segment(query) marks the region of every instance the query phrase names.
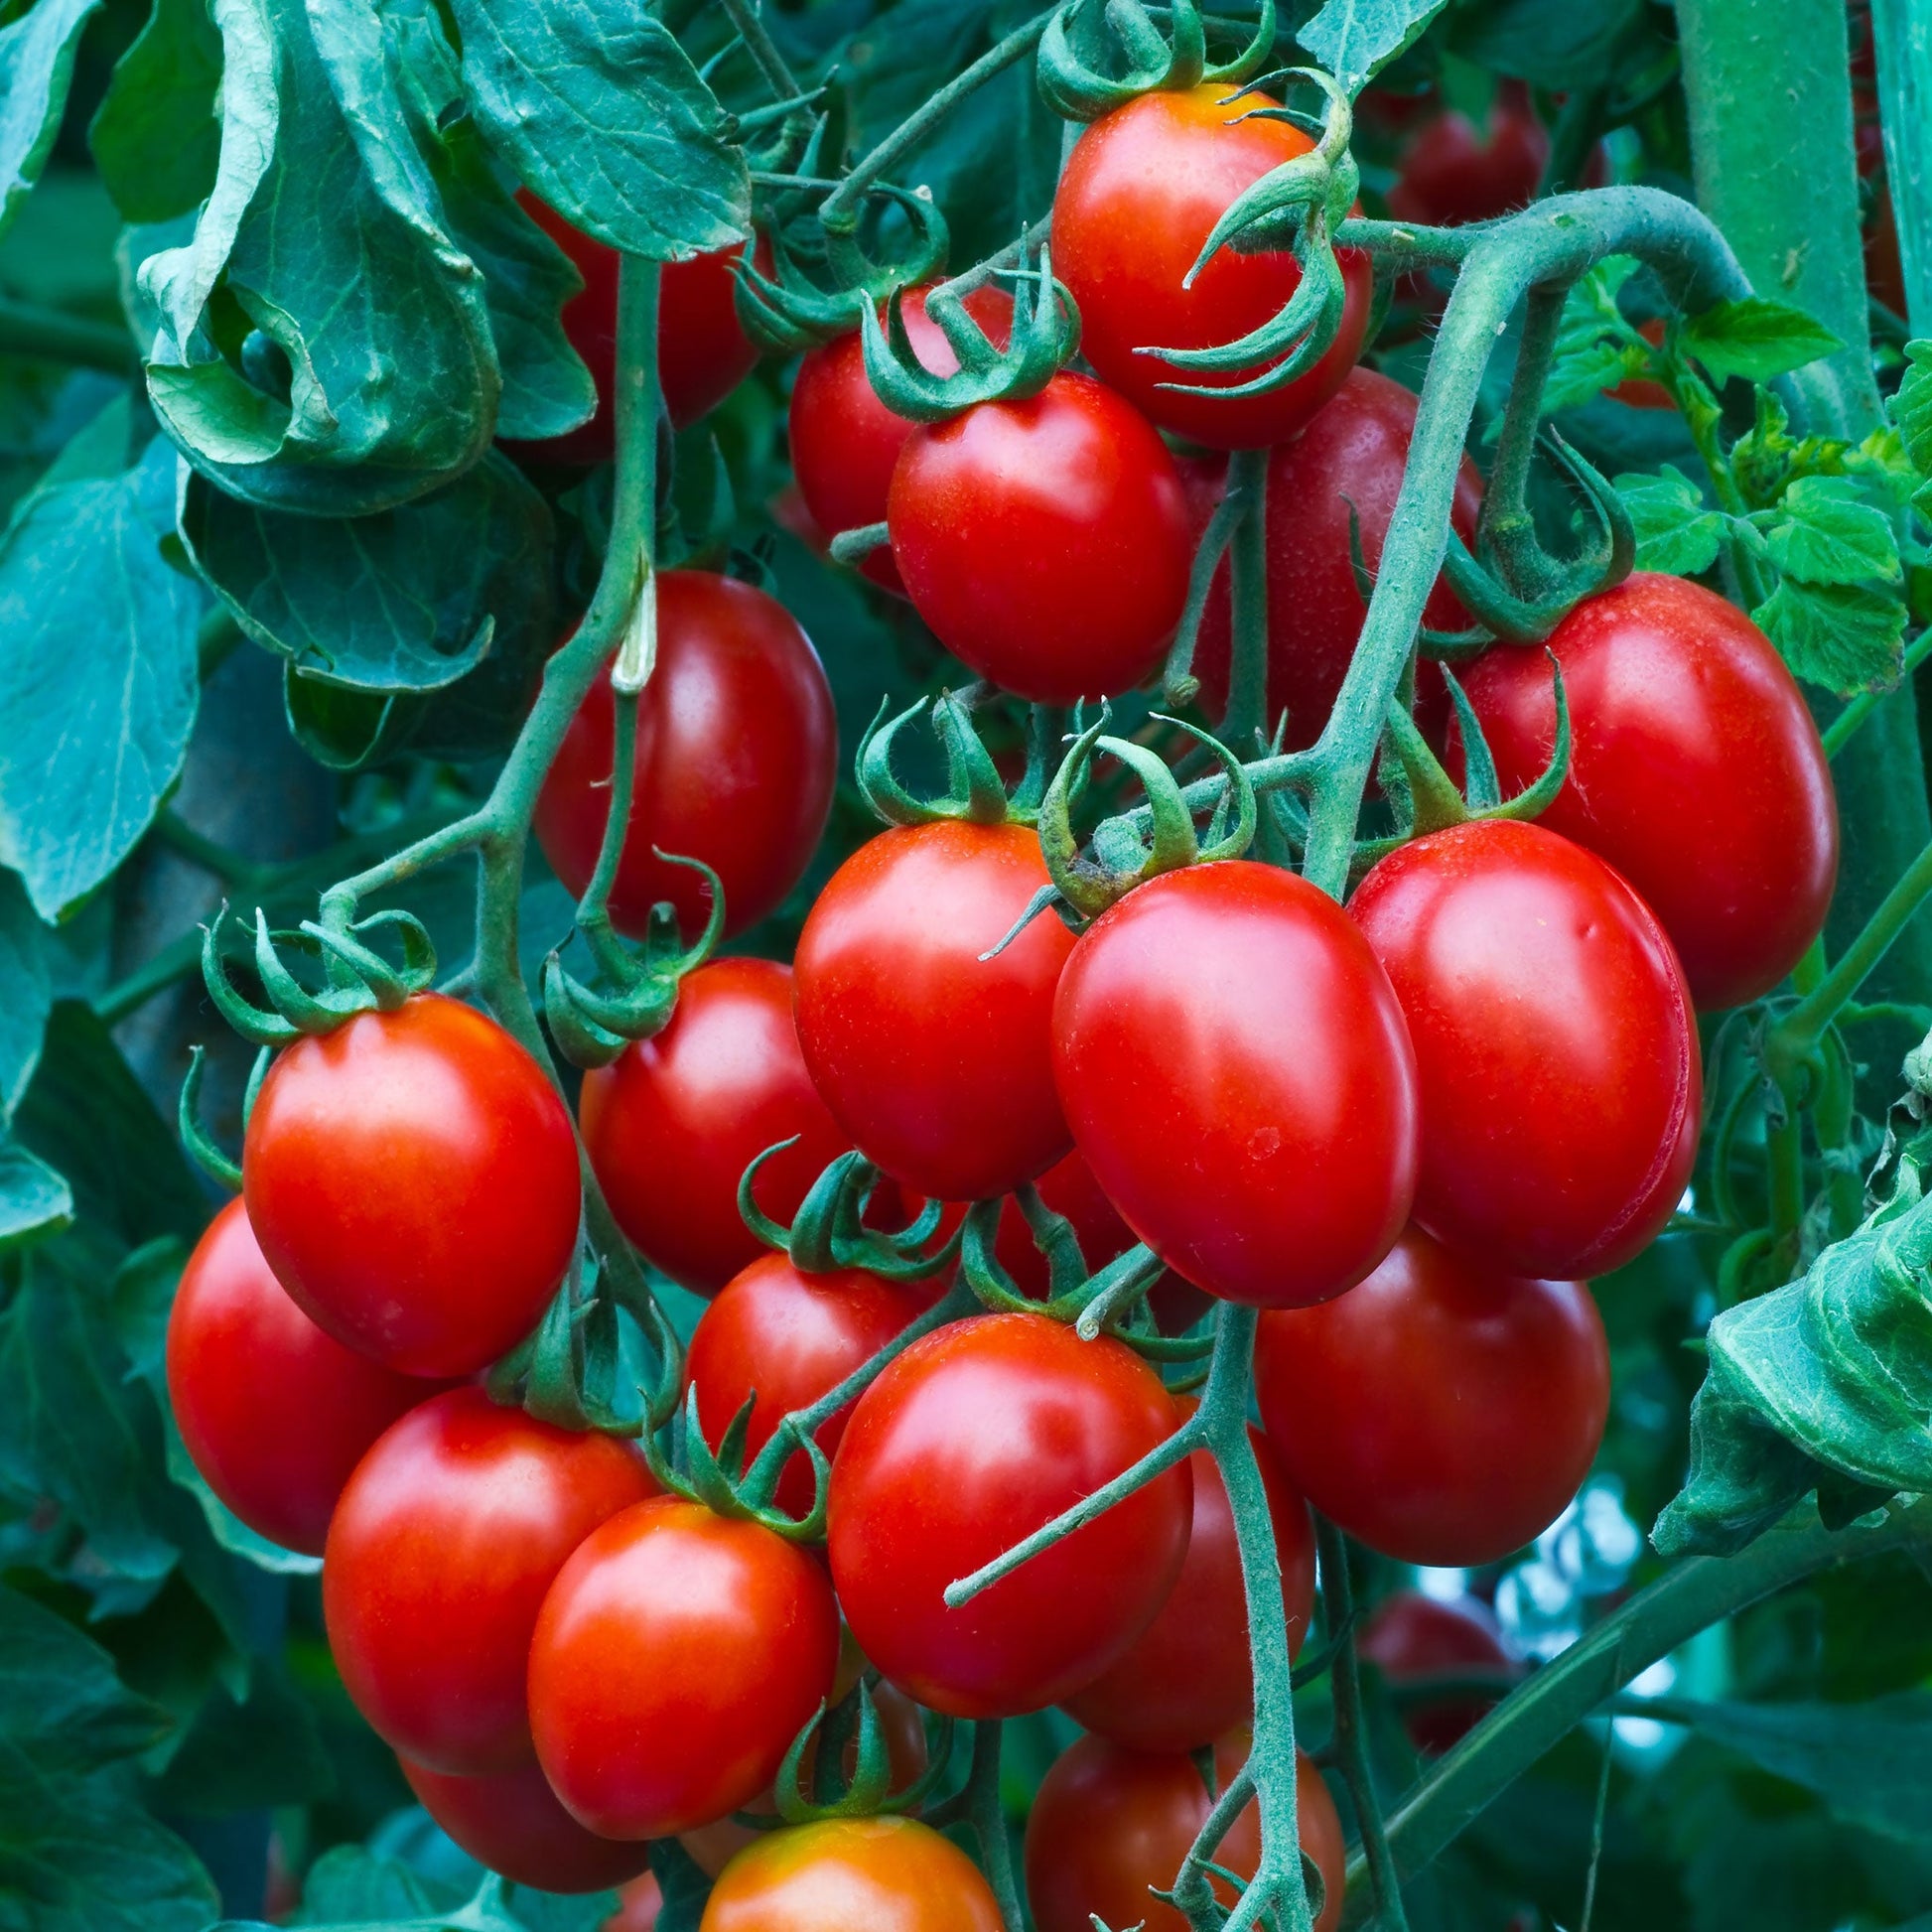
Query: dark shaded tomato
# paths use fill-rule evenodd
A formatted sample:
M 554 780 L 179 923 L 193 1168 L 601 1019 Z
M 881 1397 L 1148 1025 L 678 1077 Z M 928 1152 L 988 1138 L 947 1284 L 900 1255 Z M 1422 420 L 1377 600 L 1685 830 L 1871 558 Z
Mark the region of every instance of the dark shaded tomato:
M 789 450 L 798 489 L 812 522 L 828 536 L 885 521 L 894 469 L 913 423 L 890 410 L 874 391 L 866 374 L 861 335 L 856 330 L 811 349 L 803 358 L 794 383 L 787 418 Z M 939 326 L 924 314 L 931 284 L 905 291 L 902 314 L 908 340 L 918 360 L 936 375 L 952 374 L 959 364 Z M 1010 333 L 1013 303 L 1004 290 L 988 285 L 966 295 L 962 307 L 1003 347 Z M 881 546 L 859 565 L 862 572 L 882 587 L 903 595 L 903 587 L 889 547 Z
M 400 1763 L 413 1792 L 437 1824 L 466 1854 L 515 1883 L 557 1893 L 574 1894 L 601 1891 L 635 1877 L 647 1867 L 647 1846 L 599 1837 L 576 1822 L 560 1803 L 534 1761 L 509 1771 L 479 1777 L 450 1776 L 404 1759 Z
M 1086 930 L 1062 974 L 1052 1019 L 1055 1086 L 1082 1155 L 1131 1227 L 1173 1269 L 1225 1300 L 1290 1307 L 1342 1293 L 1374 1268 L 1402 1229 L 1413 1193 L 1418 1145 L 1416 1067 L 1396 998 L 1359 932 L 1340 907 L 1300 877 L 1254 862 L 1230 860 L 1167 874 L 1130 893 Z
M 1506 79 L 1500 83 L 1484 128 L 1481 132 L 1462 112 L 1449 108 L 1425 123 L 1403 146 L 1397 181 L 1386 198 L 1396 219 L 1426 225 L 1458 225 L 1491 219 L 1529 204 L 1537 195 L 1550 154 L 1550 136 L 1536 114 L 1525 83 Z
M 479 1389 L 466 1387 L 422 1403 L 384 1434 L 356 1467 L 335 1512 L 326 1549 L 322 1594 L 330 1646 L 349 1696 L 377 1732 L 402 1754 L 434 1770 L 477 1776 L 527 1763 L 533 1750 L 525 1703 L 525 1665 L 540 1604 L 576 1545 L 607 1518 L 655 1492 L 656 1485 L 635 1446 L 596 1434 L 574 1434 L 494 1404 Z
M 749 1395 L 757 1396 L 744 1448 L 748 1463 L 770 1439 L 785 1414 L 811 1405 L 873 1356 L 937 1300 L 942 1290 L 932 1281 L 899 1284 L 856 1268 L 804 1275 L 783 1254 L 766 1254 L 734 1277 L 700 1318 L 686 1356 L 686 1389 L 696 1389 L 699 1420 L 707 1442 L 715 1447 Z M 801 1449 L 787 1461 L 775 1498 L 785 1511 L 800 1517 L 812 1504 L 813 1482 L 810 1460 Z M 849 1404 L 818 1429 L 814 1438 L 829 1457 L 835 1451 L 852 1410 Z
M 1473 1566 L 1499 1560 L 1536 1538 L 1575 1496 L 1597 1450 L 1608 1409 L 1608 1348 L 1594 1300 L 1582 1282 L 1530 1280 L 1457 1255 L 1412 1228 L 1368 1282 L 1320 1308 L 1264 1313 L 1254 1362 L 1257 1402 L 1264 1426 L 1287 1470 L 1315 1508 L 1375 1550 L 1401 1561 L 1426 1566 Z
M 616 1838 L 663 1837 L 724 1817 L 770 1783 L 793 1738 L 831 1689 L 839 1650 L 839 1613 L 822 1567 L 811 1554 L 751 1521 L 726 1519 L 695 1503 L 662 1496 L 614 1516 L 580 1545 L 549 1590 L 528 1652 L 529 1719 L 545 1774 L 570 1813 L 591 1829 Z
M 1174 460 L 1151 424 L 1129 402 L 1086 376 L 1061 371 L 1036 396 L 978 404 L 960 415 L 910 432 L 894 471 L 888 513 L 894 563 L 916 610 L 942 643 L 974 671 L 1032 702 L 1066 704 L 1120 694 L 1153 675 L 1181 615 L 1193 549 L 1187 502 Z
M 1053 991 L 1074 941 L 1056 917 L 1044 913 L 993 959 L 981 958 L 1005 936 L 1048 878 L 1036 837 L 1027 826 L 944 820 L 886 830 L 858 850 L 827 883 L 803 925 L 794 962 L 797 1029 L 807 1067 L 833 1116 L 860 1151 L 912 1191 L 949 1202 L 991 1197 L 1035 1176 L 1066 1153 L 1070 1138 L 1054 1094 L 1048 1053 Z
M 769 1834 L 735 1858 L 714 1886 L 704 1911 L 699 1932 L 1005 1932 L 998 1905 L 984 1877 L 966 1854 L 936 1832 L 910 1819 L 880 1817 L 825 1820 Z
M 1702 1071 L 1689 992 L 1667 936 L 1649 908 L 1600 859 L 1538 825 L 1487 820 L 1417 838 L 1374 866 L 1349 906 L 1393 984 L 1416 1051 L 1423 1127 L 1414 1218 L 1433 1235 L 1495 1269 L 1536 1276 L 1600 1276 L 1630 1260 L 1663 1228 L 1682 1195 L 1696 1158 Z
M 1325 724 L 1352 657 L 1367 610 L 1354 579 L 1349 506 L 1355 513 L 1364 564 L 1371 575 L 1377 570 L 1407 460 L 1419 403 L 1413 391 L 1374 371 L 1356 367 L 1299 438 L 1270 454 L 1266 513 L 1266 576 L 1269 618 L 1266 716 L 1269 731 L 1287 710 L 1287 750 L 1311 745 Z M 1231 648 L 1229 567 L 1223 560 L 1204 612 L 1193 661 L 1205 714 L 1218 719 L 1226 705 Z M 1417 712 L 1426 736 L 1439 745 L 1449 717 L 1448 691 L 1433 663 L 1419 670 Z M 1450 521 L 1465 540 L 1472 540 L 1481 501 L 1481 478 L 1465 457 L 1458 472 Z M 1471 620 L 1445 581 L 1439 580 L 1424 611 L 1424 623 L 1443 632 L 1463 629 Z M 1224 466 L 1216 466 L 1210 496 L 1219 497 Z M 1202 524 L 1212 504 L 1198 503 Z
M 578 1110 L 586 1151 L 620 1226 L 645 1257 L 687 1289 L 708 1297 L 765 1251 L 739 1215 L 738 1188 L 745 1170 L 760 1153 L 796 1135 L 799 1144 L 765 1162 L 754 1186 L 757 1204 L 780 1223 L 788 1223 L 823 1169 L 849 1146 L 814 1089 L 796 1038 L 791 970 L 773 961 L 734 957 L 710 962 L 682 980 L 672 1020 L 662 1033 L 628 1046 L 611 1066 L 587 1073 Z
M 1096 1917 L 1110 1926 L 1140 1926 L 1143 1932 L 1188 1932 L 1185 1916 L 1151 1892 L 1171 1888 L 1213 1804 L 1199 1768 L 1188 1753 L 1135 1751 L 1099 1736 L 1081 1736 L 1058 1757 L 1040 1782 L 1028 1823 L 1025 1844 L 1026 1886 L 1037 1932 L 1091 1932 Z M 1326 1894 L 1314 1932 L 1333 1932 L 1340 1921 L 1346 1863 L 1345 1840 L 1334 1803 L 1312 1758 L 1297 1750 L 1296 1810 L 1302 1850 L 1321 1873 Z M 1242 1878 L 1252 1877 L 1261 1860 L 1260 1806 L 1251 1802 L 1237 1817 L 1215 1855 L 1215 1862 Z M 1216 1743 L 1214 1754 L 1217 1790 L 1241 1769 L 1250 1741 L 1239 1732 Z M 1222 1878 L 1209 1879 L 1223 1905 L 1234 1903 L 1236 1889 Z
M 394 1370 L 418 1376 L 457 1377 L 481 1370 L 535 1326 L 570 1262 L 577 1240 L 581 1200 L 577 1150 L 567 1108 L 536 1061 L 494 1021 L 451 998 L 424 993 L 391 1012 L 364 1011 L 328 1035 L 306 1037 L 279 1053 L 262 1084 L 246 1130 L 242 1166 L 249 1222 L 274 1273 L 301 1309 L 335 1338 Z
M 1887 181 L 1880 180 L 1870 205 L 1863 236 L 1863 260 L 1868 293 L 1900 318 L 1906 316 L 1909 300 L 1904 281 L 1895 203 Z
M 777 601 L 751 585 L 703 571 L 670 571 L 656 577 L 658 651 L 655 669 L 638 703 L 631 814 L 609 907 L 620 931 L 641 936 L 654 902 L 671 901 L 688 938 L 702 928 L 711 893 L 699 874 L 654 856 L 653 849 L 706 862 L 719 876 L 726 902 L 726 932 L 740 932 L 777 907 L 803 873 L 824 828 L 836 779 L 838 749 L 833 701 L 820 660 L 805 633 Z M 573 721 L 540 792 L 534 825 L 544 854 L 570 893 L 579 896 L 592 877 L 607 820 L 615 739 L 614 704 L 607 675 L 599 677 Z
M 1234 1519 L 1216 1460 L 1208 1449 L 1190 1455 L 1194 1502 L 1188 1550 L 1179 1575 L 1155 1620 L 1116 1663 L 1064 1706 L 1082 1726 L 1138 1750 L 1190 1751 L 1253 1720 L 1253 1694 L 1249 1624 Z M 1268 1498 L 1292 1652 L 1299 1650 L 1311 1614 L 1315 1575 L 1315 1536 L 1308 1508 L 1289 1482 L 1267 1438 L 1251 1427 L 1250 1434 Z M 1181 1404 L 1183 1415 L 1197 1406 L 1190 1400 Z
M 337 1499 L 361 1455 L 391 1423 L 442 1385 L 385 1369 L 327 1335 L 288 1296 L 262 1255 L 238 1198 L 219 1211 L 187 1263 L 169 1315 L 166 1362 L 170 1401 L 182 1438 L 197 1468 L 225 1505 L 248 1527 L 285 1548 L 320 1556 Z
M 1269 322 L 1287 306 L 1301 284 L 1301 268 L 1288 250 L 1245 254 L 1224 247 L 1185 283 L 1215 223 L 1239 196 L 1268 173 L 1309 153 L 1314 144 L 1302 130 L 1280 119 L 1243 118 L 1276 102 L 1211 81 L 1189 90 L 1148 92 L 1101 116 L 1081 135 L 1055 192 L 1050 262 L 1080 307 L 1083 352 L 1099 375 L 1163 427 L 1219 448 L 1257 447 L 1290 440 L 1336 389 L 1362 350 L 1373 275 L 1368 256 L 1345 248 L 1336 255 L 1345 288 L 1344 314 L 1334 342 L 1310 370 L 1273 391 L 1232 399 L 1199 392 L 1249 381 L 1266 363 L 1219 375 L 1177 368 L 1144 348 L 1206 348 L 1238 341 Z M 1184 392 L 1160 386 L 1175 379 L 1195 385 Z
M 1445 1601 L 1413 1590 L 1397 1590 L 1378 1604 L 1363 1629 L 1357 1645 L 1360 1655 L 1380 1669 L 1393 1687 L 1415 1685 L 1433 1679 L 1514 1673 L 1515 1667 L 1489 1605 L 1468 1594 Z M 1404 1725 L 1418 1749 L 1438 1754 L 1449 1749 L 1484 1717 L 1495 1701 L 1465 1698 L 1404 1705 Z
M 660 1884 L 653 1872 L 646 1871 L 620 1888 L 618 1909 L 603 1921 L 600 1932 L 655 1932 L 663 1902 Z
M 1675 406 L 1668 390 L 1656 380 L 1646 377 L 1631 377 L 1620 382 L 1605 392 L 1609 398 L 1631 407 L 1648 410 L 1670 409 Z M 1638 323 L 1638 332 L 1653 348 L 1662 345 L 1666 333 L 1666 323 L 1659 317 Z
M 734 263 L 746 253 L 743 245 L 665 264 L 660 271 L 657 353 L 659 382 L 666 411 L 675 427 L 682 427 L 709 412 L 754 368 L 759 352 L 744 332 L 736 314 Z M 610 460 L 615 443 L 614 406 L 620 253 L 581 231 L 525 190 L 517 197 L 527 211 L 571 260 L 585 283 L 583 291 L 565 303 L 562 318 L 567 338 L 589 368 L 597 389 L 597 409 L 590 421 L 561 437 L 510 447 L 538 461 L 590 465 Z M 771 267 L 769 244 L 759 236 L 755 257 L 761 269 Z
M 1763 631 L 1722 596 L 1680 578 L 1640 573 L 1577 607 L 1547 640 L 1563 669 L 1573 735 L 1569 781 L 1538 822 L 1595 853 L 1635 888 L 1669 935 L 1699 1007 L 1736 1006 L 1768 992 L 1793 968 L 1823 925 L 1838 872 L 1839 837 L 1834 788 L 1820 736 L 1798 687 Z M 1498 649 L 1472 667 L 1466 687 L 1507 792 L 1528 786 L 1545 766 L 1555 736 L 1554 680 L 1544 651 Z
M 1019 1714 L 1063 1700 L 1104 1671 L 1152 1621 L 1184 1561 L 1192 1478 L 1184 1463 L 1172 1468 L 956 1610 L 943 1605 L 944 1587 L 989 1562 L 1130 1467 L 1179 1427 L 1179 1414 L 1154 1370 L 1117 1340 L 1081 1341 L 1071 1328 L 1029 1313 L 968 1318 L 923 1338 L 891 1363 L 859 1402 L 833 1463 L 828 1548 L 834 1580 L 854 1638 L 885 1675 L 928 1708 L 971 1719 Z

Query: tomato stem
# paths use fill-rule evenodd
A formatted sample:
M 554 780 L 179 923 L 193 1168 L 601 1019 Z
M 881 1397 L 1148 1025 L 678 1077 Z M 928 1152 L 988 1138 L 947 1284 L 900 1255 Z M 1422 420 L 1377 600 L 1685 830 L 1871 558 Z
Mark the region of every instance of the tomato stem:
M 1228 462 L 1228 492 L 1242 505 L 1230 537 L 1232 634 L 1228 705 L 1217 736 L 1237 751 L 1266 741 L 1269 623 L 1267 574 L 1266 497 L 1270 450 L 1263 448 L 1233 452 Z

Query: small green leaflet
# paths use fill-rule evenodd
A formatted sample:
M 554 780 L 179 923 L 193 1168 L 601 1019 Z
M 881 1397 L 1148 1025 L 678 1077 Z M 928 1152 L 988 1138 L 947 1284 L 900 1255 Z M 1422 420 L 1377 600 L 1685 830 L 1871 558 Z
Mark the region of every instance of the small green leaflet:
M 1770 636 L 1794 676 L 1844 695 L 1889 687 L 1899 676 L 1907 612 L 1899 598 L 1861 584 L 1811 584 L 1787 576 L 1765 602 L 1751 611 L 1752 620 Z
M 1783 575 L 1810 584 L 1858 585 L 1875 578 L 1894 583 L 1901 575 L 1895 534 L 1888 518 L 1863 496 L 1857 483 L 1849 479 L 1814 476 L 1797 478 L 1785 490 L 1765 533 L 1766 550 Z
M 1415 43 L 1442 10 L 1447 0 L 1328 0 L 1297 35 L 1299 41 L 1353 98 L 1376 71 Z
M 1804 311 L 1760 296 L 1721 303 L 1689 319 L 1683 325 L 1682 340 L 1685 352 L 1701 363 L 1719 385 L 1732 377 L 1765 382 L 1816 360 L 1843 346 L 1838 338 Z
M 1726 526 L 1725 514 L 1709 507 L 1697 484 L 1668 463 L 1658 475 L 1628 474 L 1617 476 L 1614 485 L 1630 511 L 1637 538 L 1639 568 L 1683 576 L 1700 575 L 1716 562 Z

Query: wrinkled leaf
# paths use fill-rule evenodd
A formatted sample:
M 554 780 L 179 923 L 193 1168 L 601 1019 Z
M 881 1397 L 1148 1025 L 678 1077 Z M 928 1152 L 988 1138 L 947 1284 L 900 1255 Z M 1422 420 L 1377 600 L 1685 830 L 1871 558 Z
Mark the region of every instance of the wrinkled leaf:
M 1735 376 L 1759 383 L 1790 372 L 1835 351 L 1842 345 L 1836 336 L 1803 310 L 1762 297 L 1755 296 L 1721 303 L 1684 322 L 1682 336 L 1684 351 L 1699 361 L 1719 384 Z
M 131 222 L 158 222 L 189 213 L 213 191 L 222 135 L 214 101 L 221 76 L 222 42 L 204 0 L 157 0 L 143 29 L 117 65 L 105 96 L 90 125 L 89 140 L 102 179 L 123 215 Z
M 1615 486 L 1630 513 L 1637 538 L 1637 561 L 1640 568 L 1684 576 L 1698 575 L 1715 564 L 1727 524 L 1724 514 L 1708 506 L 1697 484 L 1668 463 L 1657 476 L 1625 475 L 1615 478 Z
M 4 231 L 41 175 L 58 133 L 71 78 L 81 31 L 100 0 L 42 0 L 0 29 L 0 233 Z
M 1899 598 L 1860 585 L 1808 584 L 1789 577 L 1750 615 L 1776 645 L 1794 676 L 1844 695 L 1890 686 L 1899 674 L 1907 611 Z
M 1907 368 L 1889 406 L 1892 422 L 1901 440 L 1906 459 L 1920 477 L 1932 478 L 1932 342 L 1916 341 L 1906 345 Z
M 1893 525 L 1883 512 L 1863 498 L 1851 480 L 1814 476 L 1795 479 L 1781 497 L 1778 520 L 1765 532 L 1769 555 L 1782 573 L 1811 584 L 1856 584 L 1874 578 L 1896 582 L 1901 572 Z
M 1447 0 L 1327 0 L 1297 35 L 1299 42 L 1353 96 L 1378 69 L 1415 43 L 1442 10 Z

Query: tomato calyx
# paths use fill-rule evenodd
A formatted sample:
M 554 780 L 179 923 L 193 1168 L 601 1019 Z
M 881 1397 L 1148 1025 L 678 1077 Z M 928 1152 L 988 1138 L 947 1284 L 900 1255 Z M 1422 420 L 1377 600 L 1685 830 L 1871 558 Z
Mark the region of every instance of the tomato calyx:
M 1010 822 L 1028 825 L 1037 822 L 1050 751 L 1036 720 L 1030 736 L 1026 768 L 1011 792 L 973 724 L 967 697 L 945 690 L 929 702 L 923 698 L 892 717 L 885 700 L 861 742 L 854 774 L 860 791 L 877 816 L 890 825 L 908 826 L 949 819 L 992 825 Z M 947 789 L 936 797 L 920 798 L 907 791 L 892 773 L 892 753 L 899 731 L 911 720 L 928 710 L 931 727 L 947 760 Z
M 779 1224 L 759 1205 L 754 1190 L 758 1174 L 763 1164 L 796 1143 L 795 1137 L 762 1151 L 747 1168 L 739 1185 L 739 1210 L 748 1228 L 767 1245 L 785 1253 L 796 1268 L 808 1275 L 858 1267 L 892 1282 L 927 1279 L 950 1265 L 958 1253 L 962 1230 L 955 1226 L 935 1248 L 927 1248 L 943 1221 L 944 1203 L 927 1199 L 909 1224 L 892 1232 L 866 1224 L 865 1215 L 881 1177 L 879 1169 L 860 1152 L 849 1152 L 832 1161 L 813 1183 L 789 1227 Z
M 878 1672 L 864 1671 L 845 1695 L 828 1706 L 825 1702 L 794 1737 L 773 1783 L 778 1819 L 792 1827 L 828 1819 L 915 1813 L 947 1773 L 954 1719 L 934 1713 L 939 1735 L 928 1743 L 925 1767 L 911 1783 L 894 1792 L 892 1758 L 872 1688 Z M 849 1779 L 842 1771 L 847 1745 L 856 1744 L 855 1764 Z
M 1146 92 L 1190 89 L 1205 80 L 1239 86 L 1260 69 L 1275 43 L 1276 0 L 1265 0 L 1248 45 L 1232 59 L 1215 65 L 1207 62 L 1206 30 L 1196 0 L 1178 0 L 1169 9 L 1166 35 L 1140 0 L 1116 0 L 1102 7 L 1085 0 L 1063 0 L 1044 32 L 1037 55 L 1037 83 L 1041 96 L 1056 114 L 1070 121 L 1088 122 Z M 1116 74 L 1106 69 L 1124 65 L 1125 70 Z
M 241 1166 L 223 1150 L 201 1118 L 200 1099 L 207 1049 L 201 1043 L 190 1046 L 191 1064 L 182 1086 L 177 1111 L 178 1130 L 184 1150 L 207 1176 L 232 1192 L 240 1192 L 243 1179 Z M 272 1058 L 272 1049 L 264 1044 L 259 1050 L 246 1083 L 241 1116 L 244 1133 L 257 1094 Z

